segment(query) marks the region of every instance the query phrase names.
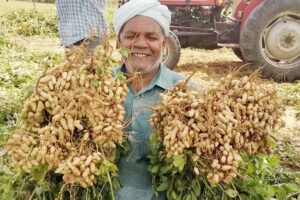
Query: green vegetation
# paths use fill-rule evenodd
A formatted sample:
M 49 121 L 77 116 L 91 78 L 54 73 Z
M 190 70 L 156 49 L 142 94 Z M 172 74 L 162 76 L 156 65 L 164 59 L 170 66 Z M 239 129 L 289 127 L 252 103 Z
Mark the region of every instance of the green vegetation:
M 13 11 L 6 13 L 1 16 L 1 25 L 3 28 L 6 27 L 6 31 L 20 35 L 28 36 L 39 35 L 58 36 L 58 31 L 57 20 L 55 15 L 53 11 L 48 10 L 44 12 L 39 11 L 35 9 L 26 10 L 22 9 L 23 10 Z
M 32 85 L 43 70 L 41 63 L 41 61 L 47 59 L 49 64 L 60 60 L 62 56 L 57 53 L 49 52 L 33 52 L 31 53 L 27 52 L 25 47 L 16 44 L 10 41 L 7 36 L 1 36 L 0 39 L 0 141 L 3 141 L 6 136 L 11 129 L 15 127 L 18 120 L 18 115 L 21 109 L 27 93 L 32 89 Z
M 151 134 L 151 154 L 149 155 L 150 163 L 149 169 L 153 177 L 153 188 L 156 193 L 161 192 L 166 192 L 169 200 L 190 200 L 203 199 L 207 200 L 216 199 L 220 199 L 225 200 L 229 199 L 246 200 L 268 199 L 275 198 L 279 200 L 284 200 L 293 198 L 300 199 L 300 175 L 294 171 L 296 170 L 289 167 L 297 165 L 300 163 L 299 157 L 297 163 L 291 163 L 291 159 L 297 158 L 285 148 L 277 149 L 276 153 L 272 155 L 250 155 L 243 152 L 241 164 L 239 171 L 239 176 L 229 184 L 219 184 L 215 187 L 211 186 L 203 173 L 197 176 L 193 173 L 191 169 L 195 164 L 189 163 L 192 159 L 187 159 L 188 154 L 180 154 L 177 156 L 169 158 L 164 157 L 161 144 L 159 143 L 155 134 Z M 159 158 L 155 155 L 160 155 Z
M 29 2 L 15 1 L 3 2 L 4 8 L 0 10 L 0 26 L 3 31 L 20 35 L 29 36 L 37 35 L 58 36 L 58 21 L 57 23 L 55 4 L 46 4 Z M 112 37 L 114 37 L 114 32 L 112 23 L 114 10 L 118 7 L 118 0 L 113 0 L 108 2 L 107 3 L 106 12 L 106 16 L 108 21 L 110 25 L 110 32 Z
M 113 26 L 113 15 L 115 10 L 118 6 L 118 0 L 112 0 L 108 2 L 107 1 L 106 17 L 109 23 L 110 27 L 110 31 L 111 37 L 115 37 Z
M 3 157 L 0 161 L 0 166 L 3 166 L 0 172 L 0 198 L 3 199 L 14 200 L 33 199 L 46 200 L 44 199 L 54 200 L 57 196 L 64 200 L 73 199 L 77 199 L 90 200 L 94 199 L 101 200 L 107 200 L 111 199 L 109 192 L 108 194 L 110 183 L 114 190 L 118 189 L 120 185 L 116 178 L 117 174 L 117 167 L 112 163 L 107 160 L 106 161 L 107 166 L 103 166 L 103 168 L 100 168 L 101 173 L 111 173 L 111 180 L 105 180 L 100 178 L 104 176 L 98 176 L 94 183 L 94 187 L 90 187 L 86 189 L 84 189 L 78 186 L 71 187 L 67 186 L 63 186 L 62 175 L 52 172 L 54 171 L 47 172 L 47 166 L 39 166 L 34 169 L 30 175 L 19 172 L 16 173 L 15 169 L 9 167 L 8 163 L 9 161 L 7 157 Z

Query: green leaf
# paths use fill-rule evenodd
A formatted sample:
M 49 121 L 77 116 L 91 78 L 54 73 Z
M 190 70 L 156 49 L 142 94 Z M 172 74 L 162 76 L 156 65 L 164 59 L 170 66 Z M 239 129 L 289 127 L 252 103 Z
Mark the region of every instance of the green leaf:
M 12 189 L 12 185 L 8 182 L 4 184 L 2 183 L 3 184 L 2 187 L 5 193 L 10 193 L 11 189 Z
M 295 184 L 291 183 L 287 183 L 283 185 L 284 189 L 285 187 L 287 191 L 290 192 L 296 192 L 300 190 L 298 186 Z
M 266 194 L 270 197 L 276 196 L 275 195 L 275 189 L 270 185 L 267 186 L 268 190 L 267 188 L 268 194 Z
M 161 180 L 164 182 L 167 182 L 169 179 L 169 177 L 167 176 L 161 176 Z
M 169 182 L 164 182 L 160 184 L 160 185 L 155 189 L 160 192 L 165 191 L 167 190 L 169 186 Z
M 197 197 L 199 196 L 201 191 L 200 192 L 201 189 L 199 181 L 196 179 L 194 179 L 191 184 L 192 188 L 194 192 Z
M 191 192 L 191 200 L 197 200 L 197 196 L 196 195 L 194 192 Z
M 252 197 L 246 194 L 241 194 L 238 196 L 242 197 L 239 199 L 244 200 L 253 200 L 250 198 Z
M 250 162 L 249 162 L 247 166 L 247 171 L 246 169 L 247 174 L 251 175 L 252 174 L 256 171 L 256 168 L 254 164 Z
M 20 192 L 17 193 L 19 194 L 5 193 L 2 194 L 0 193 L 1 196 L 0 197 L 2 197 L 2 199 L 10 199 L 8 200 L 13 199 L 17 199 L 16 196 L 21 196 Z M 21 199 L 20 197 L 19 199 Z
M 174 160 L 173 162 L 174 166 L 178 168 L 180 172 L 181 171 L 182 171 L 185 165 L 186 159 L 185 155 L 184 154 L 180 154 L 176 156 L 174 156 Z
M 185 187 L 185 182 L 180 178 L 179 177 L 175 184 L 177 190 L 180 192 L 184 191 Z
M 105 176 L 106 174 L 107 166 L 103 165 L 100 165 L 99 169 L 99 173 L 101 176 Z
M 112 163 L 111 162 L 109 168 L 110 166 L 110 171 L 113 172 L 117 172 L 118 170 L 118 168 L 116 164 Z
M 111 58 L 108 58 L 109 65 L 112 66 L 118 66 L 119 64 L 117 61 Z
M 272 149 L 276 148 L 277 144 L 276 140 L 271 136 L 269 135 L 267 135 L 266 138 L 267 145 L 271 147 Z
M 127 79 L 125 75 L 121 72 L 120 71 L 117 75 L 118 80 L 122 81 L 126 81 Z
M 158 195 L 158 192 L 156 191 L 154 191 L 155 196 L 157 199 Z
M 91 81 L 91 83 L 95 88 L 96 90 L 99 86 L 99 81 L 94 79 Z
M 45 191 L 50 191 L 50 183 L 48 182 L 44 182 L 41 186 L 44 192 Z
M 238 192 L 236 190 L 232 189 L 227 189 L 225 192 L 229 197 L 234 198 L 237 196 Z
M 185 200 L 191 200 L 192 198 L 191 194 L 187 194 L 189 195 L 185 196 Z
M 169 187 L 167 191 L 167 199 L 172 199 L 172 191 L 173 193 L 172 187 Z
M 112 180 L 112 185 L 115 190 L 119 189 L 121 186 L 119 181 L 115 178 Z
M 39 165 L 38 167 L 34 168 L 33 169 L 31 173 L 34 180 L 39 181 L 45 180 L 44 179 L 48 170 L 48 166 L 46 165 Z
M 171 171 L 172 167 L 173 169 L 173 164 L 168 164 L 170 165 L 166 165 L 160 168 L 161 175 L 162 174 L 164 174 L 170 171 Z
M 156 143 L 158 142 L 158 135 L 156 133 L 152 133 L 152 135 L 151 133 L 149 139 L 150 143 L 153 143 L 151 144 Z
M 267 185 L 261 185 L 260 187 L 256 187 L 256 189 L 257 193 L 263 196 L 271 197 L 275 195 L 275 191 L 274 190 L 271 186 Z
M 150 172 L 153 173 L 157 173 L 159 170 L 160 166 L 158 165 L 153 165 L 155 166 L 150 166 Z
M 273 187 L 274 189 L 276 194 L 276 198 L 279 200 L 286 200 L 287 198 L 287 194 L 284 188 L 283 188 L 279 186 L 275 186 Z
M 181 161 L 178 167 L 179 171 L 182 171 L 185 165 L 185 159 L 182 163 Z
M 173 191 L 171 192 L 171 196 L 173 199 L 177 199 L 178 196 L 175 191 Z
M 103 72 L 102 68 L 100 66 L 96 68 L 96 71 L 97 75 L 101 76 Z
M 123 57 L 128 58 L 130 56 L 131 52 L 131 50 L 127 48 L 121 48 L 120 47 L 119 52 Z
M 270 167 L 274 167 L 279 165 L 280 164 L 280 160 L 279 156 L 273 155 L 274 156 L 270 156 L 268 159 Z

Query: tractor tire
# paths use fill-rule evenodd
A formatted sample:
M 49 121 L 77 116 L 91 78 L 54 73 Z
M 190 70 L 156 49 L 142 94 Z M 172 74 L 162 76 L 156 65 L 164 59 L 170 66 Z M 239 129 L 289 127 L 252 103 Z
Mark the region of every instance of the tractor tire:
M 240 49 L 241 48 L 232 48 L 232 50 L 234 53 L 240 60 L 245 61 L 245 60 Z
M 242 54 L 246 61 L 253 63 L 254 68 L 262 67 L 262 76 L 265 78 L 272 78 L 278 81 L 292 81 L 300 78 L 300 0 L 266 0 L 255 8 L 246 20 L 242 27 L 240 38 L 240 46 Z
M 165 48 L 163 52 L 162 59 L 163 64 L 170 69 L 175 69 L 179 61 L 180 56 L 180 52 L 181 48 L 180 43 L 176 35 L 171 31 L 170 30 L 169 36 L 167 40 Z

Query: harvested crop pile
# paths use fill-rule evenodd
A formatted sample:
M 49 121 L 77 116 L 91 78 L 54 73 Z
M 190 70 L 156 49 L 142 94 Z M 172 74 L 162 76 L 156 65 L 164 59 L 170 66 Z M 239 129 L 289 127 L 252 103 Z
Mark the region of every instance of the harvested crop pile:
M 97 48 L 93 54 L 86 51 L 80 47 L 76 47 L 69 52 L 65 61 L 62 63 L 46 69 L 43 75 L 38 81 L 34 92 L 26 102 L 23 111 L 23 120 L 19 129 L 15 131 L 7 143 L 6 147 L 11 158 L 11 162 L 16 168 L 28 173 L 41 166 L 46 166 L 47 170 L 63 175 L 63 182 L 68 185 L 79 184 L 84 188 L 91 186 L 98 180 L 107 180 L 109 176 L 114 170 L 109 168 L 110 164 L 113 164 L 118 146 L 122 143 L 124 138 L 123 131 L 123 117 L 125 112 L 123 105 L 127 91 L 125 79 L 121 76 L 114 79 L 112 73 L 113 60 L 111 58 L 111 48 L 107 43 Z
M 169 173 L 179 173 L 177 178 L 188 179 L 188 176 L 201 176 L 206 177 L 210 184 L 215 187 L 220 182 L 229 183 L 238 175 L 238 169 L 241 158 L 239 154 L 244 151 L 250 154 L 263 153 L 270 152 L 276 143 L 269 134 L 272 131 L 277 130 L 284 125 L 281 118 L 284 111 L 284 107 L 277 98 L 274 88 L 270 85 L 266 86 L 258 83 L 255 74 L 250 77 L 236 78 L 235 79 L 233 74 L 221 79 L 217 84 L 208 89 L 203 93 L 191 88 L 184 82 L 180 82 L 172 89 L 163 94 L 161 104 L 156 107 L 150 121 L 155 130 L 151 138 L 151 155 L 149 156 L 151 164 L 150 169 L 156 181 L 160 183 L 164 182 L 165 177 Z M 178 187 L 171 184 L 166 185 L 158 184 L 153 186 L 156 191 L 165 191 L 167 188 Z

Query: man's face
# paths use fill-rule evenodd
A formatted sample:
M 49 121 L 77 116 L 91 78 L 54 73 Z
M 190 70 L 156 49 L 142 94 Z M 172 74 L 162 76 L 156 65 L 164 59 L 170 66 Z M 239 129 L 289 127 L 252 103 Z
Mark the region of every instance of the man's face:
M 161 57 L 161 53 L 163 48 L 165 44 L 165 38 L 162 30 L 159 24 L 154 20 L 148 17 L 142 16 L 136 16 L 129 20 L 124 26 L 119 39 L 119 47 L 123 47 L 131 49 L 131 54 L 128 58 L 124 58 L 126 65 L 128 72 L 145 72 L 157 67 Z

